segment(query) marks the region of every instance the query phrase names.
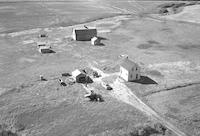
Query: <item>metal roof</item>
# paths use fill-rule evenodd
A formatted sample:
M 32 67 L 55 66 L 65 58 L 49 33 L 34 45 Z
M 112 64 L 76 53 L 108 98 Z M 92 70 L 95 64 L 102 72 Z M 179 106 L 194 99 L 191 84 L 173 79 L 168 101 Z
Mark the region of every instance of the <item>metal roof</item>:
M 121 64 L 120 65 L 120 66 L 125 68 L 126 69 L 132 69 L 134 67 L 138 67 L 138 64 L 132 61 L 127 58 L 125 58 Z
M 80 74 L 85 75 L 83 72 L 78 69 L 77 69 L 72 72 L 72 76 L 75 77 L 79 76 Z

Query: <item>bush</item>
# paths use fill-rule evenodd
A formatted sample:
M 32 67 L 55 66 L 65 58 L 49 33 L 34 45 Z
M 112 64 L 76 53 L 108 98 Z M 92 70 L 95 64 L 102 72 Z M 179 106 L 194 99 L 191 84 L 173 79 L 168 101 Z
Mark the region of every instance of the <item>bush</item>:
M 138 136 L 138 129 L 134 128 L 134 130 L 131 130 L 133 131 L 129 133 L 129 136 Z
M 164 135 L 166 131 L 167 130 L 168 130 L 167 128 L 160 123 L 153 123 L 152 126 L 148 125 L 139 126 L 134 128 L 133 128 L 132 132 L 129 133 L 130 136 L 150 136 L 154 134 L 159 134 Z M 169 129 L 169 134 L 171 134 L 170 131 Z
M 165 131 L 168 129 L 160 123 L 155 123 L 154 126 L 154 128 L 158 133 L 165 134 Z
M 17 133 L 13 133 L 12 131 L 8 130 L 4 130 L 0 131 L 0 136 L 18 136 Z
M 146 132 L 145 128 L 140 128 L 138 131 L 138 136 L 148 136 L 147 131 Z

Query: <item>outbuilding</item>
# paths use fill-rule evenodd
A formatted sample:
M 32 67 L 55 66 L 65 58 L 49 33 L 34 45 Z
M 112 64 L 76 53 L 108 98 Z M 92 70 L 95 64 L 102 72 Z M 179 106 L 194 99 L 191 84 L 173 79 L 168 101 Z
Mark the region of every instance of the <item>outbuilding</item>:
M 126 81 L 130 81 L 139 80 L 141 75 L 140 72 L 140 68 L 138 64 L 132 61 L 127 58 L 126 57 L 120 65 L 120 77 L 124 79 Z
M 94 45 L 99 45 L 100 43 L 100 39 L 97 37 L 93 37 L 91 40 L 91 44 Z
M 42 53 L 53 53 L 53 51 L 50 46 L 40 46 L 39 48 L 39 52 Z
M 77 28 L 73 29 L 72 36 L 73 40 L 80 41 L 90 41 L 92 38 L 97 36 L 97 29 L 95 28 L 89 27 L 91 28 L 85 27 L 81 27 L 83 28 Z
M 85 83 L 86 81 L 86 74 L 81 71 L 78 69 L 76 69 L 76 70 L 72 72 L 72 76 L 74 80 L 78 83 Z
M 37 44 L 38 47 L 42 46 L 46 46 L 46 42 L 42 41 L 38 41 Z

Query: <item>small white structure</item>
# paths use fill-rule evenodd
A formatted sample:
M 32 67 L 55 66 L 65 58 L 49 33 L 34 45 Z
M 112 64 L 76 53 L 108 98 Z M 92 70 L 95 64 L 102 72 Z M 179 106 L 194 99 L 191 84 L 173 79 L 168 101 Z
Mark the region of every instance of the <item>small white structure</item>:
M 120 69 L 120 77 L 124 79 L 126 81 L 130 81 L 139 80 L 141 75 L 140 73 L 140 69 L 139 65 L 135 63 L 127 58 L 126 57 L 122 63 L 121 62 Z
M 74 80 L 78 83 L 82 83 L 86 81 L 86 77 L 85 73 L 81 72 L 80 70 L 76 69 L 76 70 L 72 72 L 72 76 Z
M 72 36 L 73 40 L 80 41 L 90 41 L 92 38 L 97 36 L 97 29 L 95 28 L 88 28 L 82 27 L 84 28 L 77 28 L 73 29 Z
M 91 40 L 91 44 L 94 45 L 99 45 L 100 43 L 100 39 L 97 37 L 93 37 Z
M 39 52 L 42 53 L 52 53 L 54 51 L 52 51 L 50 46 L 40 46 L 39 48 Z

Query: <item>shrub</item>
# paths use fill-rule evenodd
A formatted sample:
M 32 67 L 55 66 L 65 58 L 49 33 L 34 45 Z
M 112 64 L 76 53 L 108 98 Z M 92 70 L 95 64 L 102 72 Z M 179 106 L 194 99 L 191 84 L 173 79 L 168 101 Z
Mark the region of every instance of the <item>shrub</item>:
M 155 123 L 154 126 L 154 128 L 158 133 L 165 134 L 165 131 L 168 129 L 160 123 Z
M 133 130 L 128 134 L 131 136 L 150 136 L 154 134 L 159 134 L 164 135 L 166 130 L 168 129 L 160 123 L 154 123 L 150 125 L 148 124 L 144 125 L 133 128 Z M 171 134 L 169 130 L 169 135 Z
M 138 136 L 148 136 L 147 131 L 146 132 L 145 128 L 140 128 L 138 131 Z
M 0 136 L 18 136 L 17 133 L 13 133 L 12 131 L 8 130 L 4 130 L 0 131 Z
M 134 128 L 134 130 L 131 130 L 133 131 L 129 133 L 129 136 L 138 136 L 138 129 Z

